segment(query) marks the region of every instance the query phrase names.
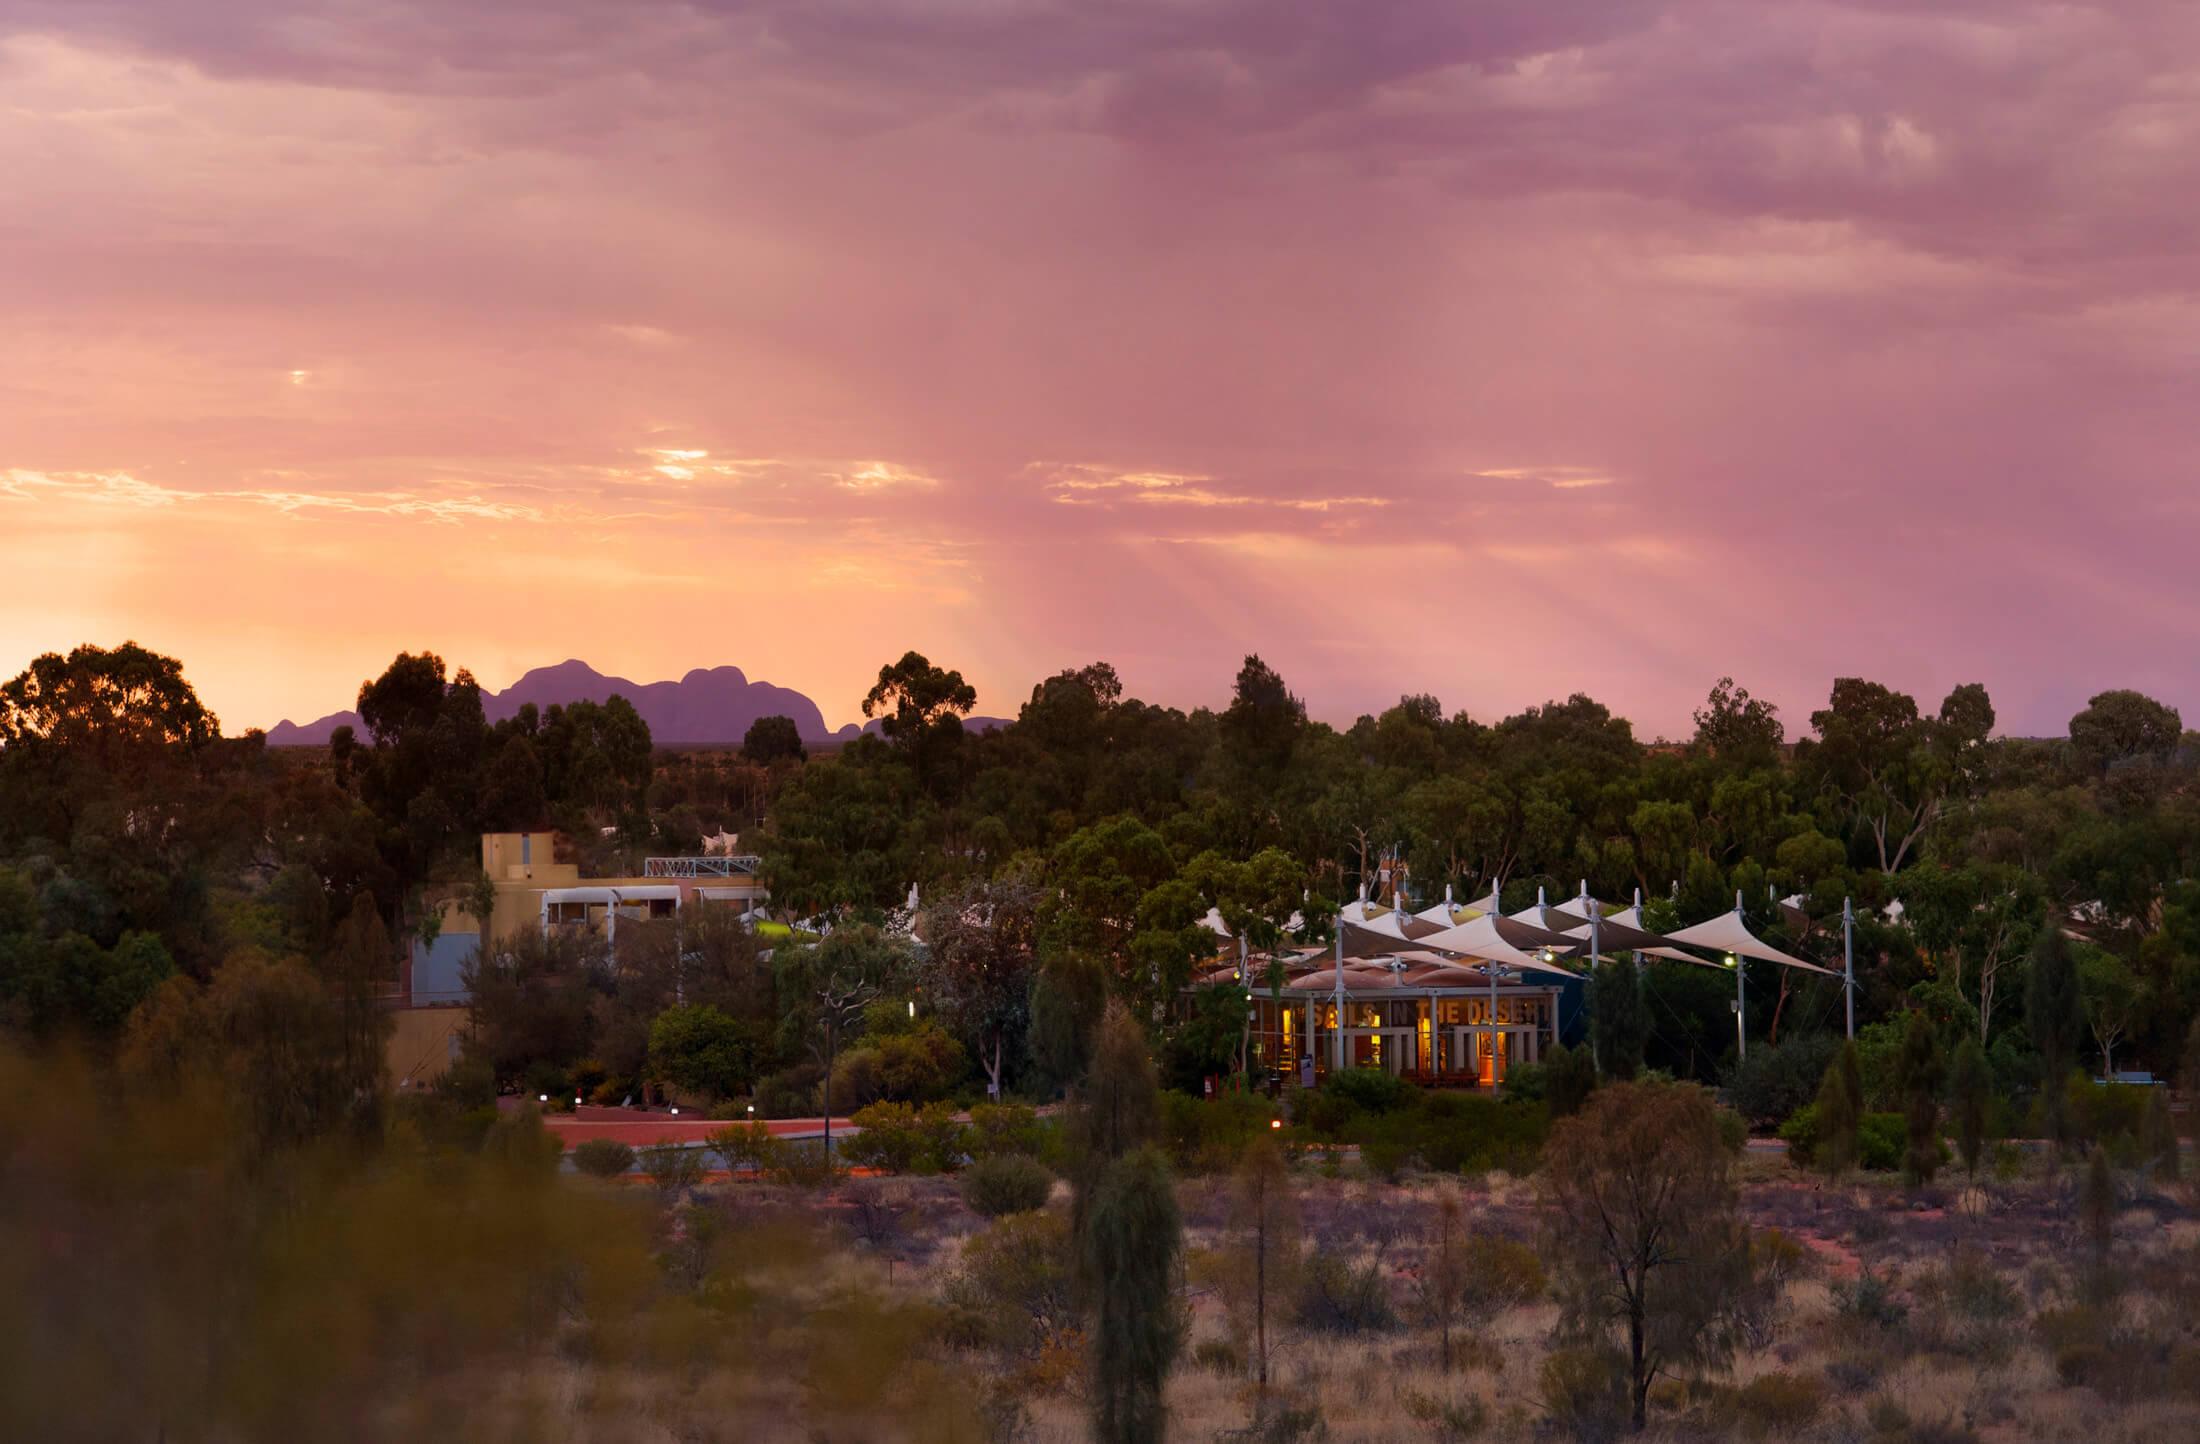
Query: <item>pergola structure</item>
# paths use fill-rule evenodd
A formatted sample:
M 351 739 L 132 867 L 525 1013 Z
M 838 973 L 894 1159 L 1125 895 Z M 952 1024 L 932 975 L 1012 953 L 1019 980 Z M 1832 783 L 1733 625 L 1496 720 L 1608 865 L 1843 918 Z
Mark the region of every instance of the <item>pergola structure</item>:
M 1546 1041 L 1558 1041 L 1566 1012 L 1577 1005 L 1584 974 L 1559 963 L 1565 958 L 1594 966 L 1613 953 L 1733 970 L 1738 1048 L 1745 1051 L 1746 959 L 1843 978 L 1853 1036 L 1853 962 L 1839 973 L 1784 951 L 1748 930 L 1739 893 L 1734 911 L 1665 935 L 1644 926 L 1640 903 L 1610 908 L 1590 896 L 1584 883 L 1580 896 L 1552 905 L 1540 892 L 1534 906 L 1503 914 L 1496 893 L 1471 907 L 1450 899 L 1416 913 L 1358 898 L 1341 908 L 1333 949 L 1251 955 L 1239 939 L 1239 958 L 1194 980 L 1193 988 L 1241 984 L 1249 990 L 1247 1064 L 1312 1079 L 1335 1068 L 1374 1067 L 1423 1082 L 1496 1086 L 1511 1063 L 1539 1061 Z M 1225 940 L 1231 936 L 1217 914 L 1206 925 Z M 1261 983 L 1280 964 L 1281 986 Z

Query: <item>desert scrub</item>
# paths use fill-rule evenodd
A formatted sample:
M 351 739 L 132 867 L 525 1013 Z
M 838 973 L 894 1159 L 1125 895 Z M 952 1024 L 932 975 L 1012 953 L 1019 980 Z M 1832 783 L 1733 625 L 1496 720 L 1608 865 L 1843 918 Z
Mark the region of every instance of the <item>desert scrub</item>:
M 980 1216 L 992 1219 L 1043 1208 L 1051 1195 L 1055 1176 L 1034 1158 L 1012 1152 L 984 1157 L 962 1172 L 960 1189 L 965 1203 Z
M 625 1174 L 633 1165 L 637 1156 L 631 1147 L 612 1139 L 590 1139 L 573 1148 L 573 1162 L 579 1171 L 591 1177 L 608 1178 Z

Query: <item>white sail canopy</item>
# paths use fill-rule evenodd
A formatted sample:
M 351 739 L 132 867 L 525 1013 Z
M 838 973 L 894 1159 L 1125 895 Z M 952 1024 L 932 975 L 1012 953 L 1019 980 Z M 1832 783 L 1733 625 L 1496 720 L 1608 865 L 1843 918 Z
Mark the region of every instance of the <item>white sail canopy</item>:
M 1498 919 L 1484 914 L 1452 928 L 1429 934 L 1414 940 L 1418 948 L 1453 953 L 1527 970 L 1557 973 L 1570 977 L 1577 976 L 1568 970 L 1543 961 L 1506 940 L 1497 929 Z
M 1834 971 L 1780 950 L 1751 933 L 1738 913 L 1728 912 L 1703 923 L 1665 935 L 1669 941 L 1774 963 L 1831 976 L 1837 975 Z

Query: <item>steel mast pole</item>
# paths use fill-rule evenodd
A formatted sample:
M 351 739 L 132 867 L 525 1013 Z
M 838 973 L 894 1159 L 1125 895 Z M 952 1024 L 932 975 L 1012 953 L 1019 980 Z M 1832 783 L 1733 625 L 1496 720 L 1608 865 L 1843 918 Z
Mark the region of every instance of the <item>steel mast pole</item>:
M 1852 900 L 1845 896 L 1843 910 L 1844 967 L 1844 992 L 1846 1019 L 1846 1037 L 1852 1041 L 1854 1037 L 1854 1017 L 1853 914 Z
M 1737 982 L 1736 1006 L 1738 1061 L 1746 1060 L 1746 958 L 1738 953 L 1734 953 Z M 1735 901 L 1735 914 L 1738 921 L 1743 921 L 1743 901 L 1741 892 L 1737 889 Z

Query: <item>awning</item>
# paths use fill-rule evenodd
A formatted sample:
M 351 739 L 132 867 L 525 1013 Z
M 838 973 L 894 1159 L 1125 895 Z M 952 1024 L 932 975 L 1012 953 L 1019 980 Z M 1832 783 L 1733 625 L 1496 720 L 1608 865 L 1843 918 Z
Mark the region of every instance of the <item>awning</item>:
M 1601 953 L 1626 951 L 1640 956 L 1707 966 L 1719 966 L 1692 954 L 1665 945 L 1666 937 L 1642 927 L 1639 907 L 1632 905 L 1601 916 L 1598 920 L 1596 942 Z M 1569 931 L 1569 935 L 1586 948 L 1590 942 L 1591 930 L 1586 923 Z
M 1750 932 L 1738 912 L 1729 912 L 1703 923 L 1667 934 L 1668 941 L 1774 963 L 1831 976 L 1839 976 L 1834 971 L 1785 952 L 1763 941 Z
M 1415 940 L 1416 948 L 1450 953 L 1483 960 L 1527 971 L 1554 973 L 1571 978 L 1577 975 L 1568 970 L 1545 962 L 1507 940 L 1499 929 L 1507 920 L 1484 914 L 1454 928 L 1433 933 Z

